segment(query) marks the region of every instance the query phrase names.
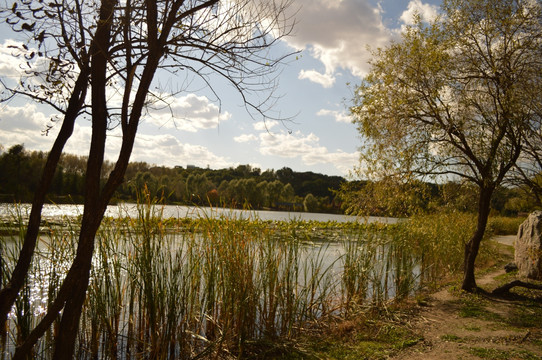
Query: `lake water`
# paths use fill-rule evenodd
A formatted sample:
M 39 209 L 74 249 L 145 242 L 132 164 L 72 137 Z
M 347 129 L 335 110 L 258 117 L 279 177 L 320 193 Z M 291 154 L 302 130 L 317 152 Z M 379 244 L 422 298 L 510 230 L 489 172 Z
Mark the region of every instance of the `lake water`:
M 305 316 L 318 316 L 337 304 L 344 303 L 343 273 L 346 267 L 346 252 L 348 248 L 354 249 L 351 254 L 366 254 L 370 257 L 361 275 L 366 283 L 366 302 L 374 301 L 378 292 L 391 299 L 398 292 L 394 286 L 397 265 L 382 261 L 386 247 L 375 247 L 373 251 L 361 251 L 362 246 L 345 247 L 345 243 L 357 244 L 359 234 L 332 231 L 320 237 L 305 237 L 296 252 L 287 242 L 273 243 L 274 237 L 268 234 L 263 240 L 254 243 L 241 241 L 243 246 L 228 247 L 227 242 L 211 251 L 205 244 L 213 243 L 202 235 L 187 233 L 164 233 L 162 238 L 156 239 L 158 259 L 171 255 L 174 261 L 156 261 L 156 265 L 183 263 L 176 271 L 186 271 L 176 278 L 187 282 L 186 289 L 203 289 L 190 297 L 194 302 L 185 304 L 186 309 L 198 309 L 211 292 L 205 290 L 208 274 L 218 274 L 232 262 L 244 264 L 241 250 L 250 247 L 247 258 L 253 259 L 256 266 L 246 268 L 248 273 L 255 278 L 253 292 L 258 299 L 259 309 L 270 303 L 268 299 L 286 299 L 286 296 L 268 296 L 269 289 L 275 289 L 272 280 L 273 271 L 266 273 L 267 268 L 258 264 L 278 264 L 276 274 L 288 273 L 295 291 L 283 293 L 295 298 L 294 303 L 306 303 L 309 314 L 301 313 L 297 315 L 301 319 Z M 58 286 L 71 264 L 71 251 L 62 250 L 69 242 L 69 233 L 56 233 L 56 237 L 48 233 L 42 236 L 29 278 L 26 294 L 31 316 L 26 316 L 34 321 L 42 316 L 51 300 L 50 291 Z M 165 218 L 231 217 L 235 218 L 285 221 L 300 220 L 347 222 L 371 222 L 396 223 L 397 219 L 371 217 L 367 219 L 333 214 L 270 211 L 251 211 L 219 208 L 176 206 L 157 206 L 154 211 L 160 211 Z M 133 274 L 173 274 L 172 270 L 141 271 L 133 264 L 142 264 L 143 255 L 138 255 L 143 247 L 129 241 L 124 246 L 123 233 L 120 237 L 119 244 L 103 247 L 111 253 L 104 257 L 102 252 L 96 251 L 93 261 L 93 280 L 96 287 L 109 281 L 109 277 L 99 277 L 112 273 L 111 259 L 119 259 L 121 269 L 116 278 L 122 290 L 119 294 L 147 294 L 138 292 L 143 280 Z M 82 214 L 83 205 L 45 205 L 42 214 L 48 220 L 60 219 L 64 216 L 78 216 Z M 119 336 L 119 349 L 128 348 L 126 326 L 132 318 L 127 315 L 128 299 L 122 299 Z M 133 204 L 108 206 L 106 217 L 138 217 L 137 205 Z M 16 207 L 11 204 L 0 204 L 0 219 L 12 217 Z M 202 320 L 189 330 L 197 334 L 204 333 L 207 316 L 192 316 Z M 15 332 L 15 322 L 20 315 L 14 309 L 9 316 L 10 328 Z M 15 248 L 15 243 L 11 237 L 0 238 L 4 243 L 4 249 Z M 23 217 L 30 212 L 30 204 L 17 206 Z M 275 328 L 279 330 L 283 315 L 279 312 L 272 318 L 277 324 Z M 9 342 L 3 352 L 8 358 L 15 346 Z M 214 304 L 221 304 L 229 298 L 216 297 Z M 209 313 L 209 319 L 218 319 L 221 312 Z M 407 269 L 415 274 L 410 278 L 418 278 L 419 268 Z M 223 272 L 224 284 L 229 278 L 230 270 Z M 160 281 L 151 281 L 154 287 L 160 285 Z M 143 298 L 139 298 L 134 302 L 144 304 Z M 178 296 L 163 292 L 159 292 L 164 296 Z M 196 241 L 191 242 L 190 236 L 195 236 Z M 263 316 L 258 313 L 257 322 Z M 269 285 L 265 285 L 264 281 L 271 281 Z M 265 244 L 273 244 L 268 249 Z
M 180 218 L 219 217 L 224 216 L 232 218 L 245 219 L 253 219 L 277 221 L 288 221 L 292 220 L 309 221 L 318 221 L 325 222 L 329 221 L 342 222 L 369 222 L 396 223 L 398 219 L 381 217 L 372 217 L 366 218 L 336 214 L 313 213 L 301 212 L 269 211 L 263 210 L 246 210 L 219 208 L 167 205 L 165 206 L 156 206 L 155 211 L 161 211 L 164 218 Z M 42 213 L 42 218 L 50 220 L 64 216 L 78 216 L 83 214 L 83 205 L 75 205 L 63 204 L 59 205 L 45 204 Z M 108 206 L 105 215 L 109 217 L 137 217 L 138 213 L 136 204 L 126 203 Z M 2 203 L 0 206 L 0 218 L 7 218 L 13 215 L 15 208 L 13 204 Z M 23 216 L 29 214 L 31 206 L 30 204 L 21 204 L 19 207 Z

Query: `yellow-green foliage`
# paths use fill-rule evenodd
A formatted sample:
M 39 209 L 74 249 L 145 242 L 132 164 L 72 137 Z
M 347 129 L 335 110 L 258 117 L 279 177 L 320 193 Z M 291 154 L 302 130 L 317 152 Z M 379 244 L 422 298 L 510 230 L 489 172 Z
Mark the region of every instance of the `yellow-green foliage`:
M 403 232 L 410 245 L 419 258 L 423 277 L 428 280 L 436 280 L 446 274 L 453 274 L 462 270 L 464 255 L 464 245 L 474 233 L 476 226 L 476 216 L 471 214 L 451 212 L 449 213 L 439 213 L 428 215 L 418 215 L 411 218 L 398 227 L 399 231 Z M 495 250 L 491 243 L 487 241 L 490 232 L 486 232 L 486 236 L 482 242 L 477 260 L 479 264 L 483 263 L 492 258 Z
M 516 235 L 519 227 L 521 223 L 525 221 L 525 217 L 504 217 L 498 216 L 500 217 L 492 217 L 489 219 L 488 230 L 492 232 L 495 235 Z

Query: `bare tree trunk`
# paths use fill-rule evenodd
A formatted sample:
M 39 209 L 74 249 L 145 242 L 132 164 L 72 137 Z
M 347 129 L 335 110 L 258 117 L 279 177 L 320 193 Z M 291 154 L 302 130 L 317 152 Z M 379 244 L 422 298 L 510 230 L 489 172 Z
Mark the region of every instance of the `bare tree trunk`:
M 111 36 L 111 28 L 114 20 L 113 15 L 117 0 L 103 0 L 100 7 L 98 26 L 90 53 L 91 59 L 92 130 L 91 144 L 87 164 L 85 190 L 85 199 L 84 210 L 79 238 L 77 253 L 72 266 L 77 279 L 71 295 L 66 301 L 56 341 L 54 358 L 58 360 L 71 359 L 74 352 L 81 314 L 88 286 L 94 248 L 95 236 L 98 229 L 111 196 L 102 196 L 100 178 L 104 158 L 109 116 L 107 110 L 106 89 L 107 69 Z
M 475 261 L 479 251 L 480 245 L 484 235 L 488 220 L 490 209 L 490 203 L 493 192 L 493 188 L 484 188 L 482 187 L 479 194 L 477 227 L 475 232 L 469 241 L 465 244 L 464 261 L 464 276 L 462 285 L 462 289 L 468 292 L 473 292 L 477 290 L 477 287 L 475 279 Z
M 34 196 L 31 211 L 23 245 L 20 252 L 17 263 L 12 274 L 9 283 L 0 292 L 0 320 L 1 324 L 5 324 L 7 317 L 24 282 L 33 256 L 39 231 L 39 227 L 41 220 L 41 213 L 47 192 L 48 192 L 64 147 L 67 141 L 72 136 L 75 121 L 84 102 L 86 95 L 88 83 L 88 68 L 83 68 L 80 72 L 69 102 L 60 131 L 49 154 L 40 180 Z
M 57 335 L 54 355 L 54 359 L 58 360 L 63 359 L 72 359 L 78 332 L 79 323 L 82 311 L 82 307 L 84 303 L 89 282 L 90 271 L 92 262 L 95 235 L 99 227 L 103 214 L 103 210 L 100 215 L 96 214 L 85 229 L 81 228 L 81 232 L 79 242 L 76 258 L 74 260 L 72 269 L 74 276 L 77 280 L 72 283 L 71 294 L 66 300 L 58 335 Z

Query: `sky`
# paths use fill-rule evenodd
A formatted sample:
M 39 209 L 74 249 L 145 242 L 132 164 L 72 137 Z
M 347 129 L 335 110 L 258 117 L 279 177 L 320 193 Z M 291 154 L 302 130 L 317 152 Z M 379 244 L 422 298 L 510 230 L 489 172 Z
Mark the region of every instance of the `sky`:
M 369 70 L 370 49 L 384 46 L 397 37 L 403 27 L 411 23 L 415 12 L 428 20 L 438 13 L 440 0 L 295 0 L 293 5 L 297 7 L 296 24 L 292 35 L 282 40 L 273 51 L 291 52 L 300 51 L 281 69 L 275 94 L 280 96 L 271 111 L 286 121 L 265 121 L 251 117 L 233 91 L 217 83 L 221 102 L 203 92 L 188 92 L 177 94 L 171 107 L 177 118 L 172 119 L 169 111 L 154 111 L 144 118 L 139 128 L 131 160 L 172 167 L 192 165 L 217 169 L 247 164 L 263 170 L 287 167 L 299 172 L 309 171 L 330 175 L 346 176 L 358 164 L 360 137 L 348 114 L 348 108 L 356 85 L 360 83 Z M 18 100 L 0 104 L 0 146 L 4 151 L 16 144 L 23 144 L 27 150 L 50 150 L 55 136 L 45 136 L 43 131 L 55 115 L 54 111 L 26 100 Z M 9 46 L 15 40 L 9 28 L 0 28 L 0 80 L 13 79 L 17 71 Z M 65 152 L 80 155 L 87 155 L 91 131 L 89 120 L 81 118 L 77 120 L 74 133 L 66 145 Z M 113 134 L 108 141 L 106 159 L 113 161 L 117 155 L 119 139 Z M 182 79 L 169 78 L 164 80 L 173 83 Z

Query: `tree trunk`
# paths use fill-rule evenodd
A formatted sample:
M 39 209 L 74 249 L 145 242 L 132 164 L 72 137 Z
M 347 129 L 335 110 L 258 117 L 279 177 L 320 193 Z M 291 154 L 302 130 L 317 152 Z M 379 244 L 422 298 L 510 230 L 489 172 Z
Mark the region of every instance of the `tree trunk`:
M 107 83 L 107 69 L 111 36 L 110 32 L 114 19 L 113 15 L 117 0 L 103 0 L 100 7 L 98 26 L 90 53 L 91 59 L 91 86 L 92 132 L 89 156 L 87 161 L 84 210 L 80 232 L 77 253 L 72 265 L 75 275 L 78 280 L 75 284 L 72 294 L 66 301 L 56 341 L 54 359 L 59 360 L 64 359 L 68 360 L 72 359 L 79 327 L 79 322 L 88 286 L 94 248 L 95 237 L 111 196 L 104 196 L 101 188 L 100 179 L 104 158 L 109 116 L 107 109 L 106 91 Z
M 88 82 L 88 68 L 83 68 L 80 73 L 77 80 L 68 105 L 60 131 L 49 154 L 39 183 L 34 196 L 31 211 L 23 244 L 15 267 L 8 284 L 0 292 L 0 325 L 4 324 L 16 298 L 24 282 L 33 256 L 39 231 L 39 227 L 41 220 L 41 212 L 45 199 L 53 178 L 61 155 L 65 144 L 72 134 L 74 126 L 74 123 L 85 100 Z
M 97 214 L 92 214 L 91 219 L 87 221 L 88 226 L 82 226 L 78 245 L 77 254 L 72 266 L 74 277 L 78 280 L 73 282 L 70 296 L 67 298 L 62 317 L 56 341 L 54 356 L 53 358 L 57 360 L 65 359 L 69 360 L 73 358 L 82 309 L 86 296 L 86 292 L 88 287 L 94 247 L 94 242 L 95 236 L 101 222 L 105 209 Z
M 478 254 L 479 248 L 484 235 L 488 220 L 490 209 L 490 203 L 494 188 L 490 187 L 486 188 L 482 187 L 479 192 L 478 207 L 477 227 L 475 232 L 469 241 L 465 244 L 464 261 L 464 276 L 462 285 L 462 289 L 468 292 L 473 292 L 477 290 L 477 287 L 475 277 L 475 261 Z

